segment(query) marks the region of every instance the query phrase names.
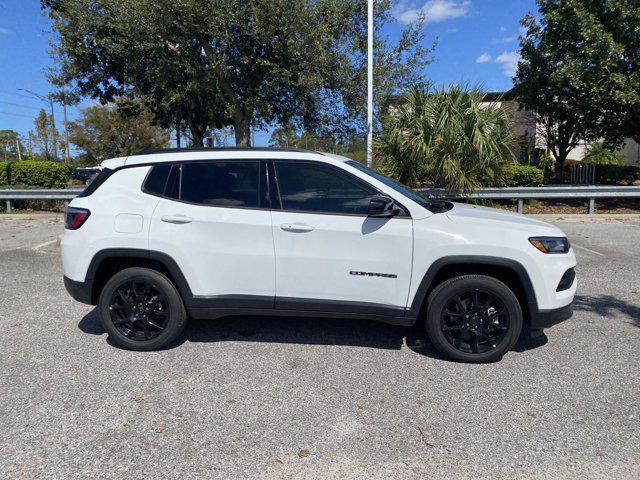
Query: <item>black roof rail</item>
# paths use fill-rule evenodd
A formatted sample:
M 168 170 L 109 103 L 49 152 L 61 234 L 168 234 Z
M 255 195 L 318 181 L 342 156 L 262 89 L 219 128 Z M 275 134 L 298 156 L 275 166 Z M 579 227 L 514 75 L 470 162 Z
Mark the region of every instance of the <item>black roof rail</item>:
M 308 153 L 322 154 L 313 150 L 294 148 L 257 147 L 198 147 L 196 148 L 174 148 L 152 149 L 143 150 L 129 155 L 132 156 L 167 153 L 196 152 L 211 152 L 234 151 L 266 151 Z

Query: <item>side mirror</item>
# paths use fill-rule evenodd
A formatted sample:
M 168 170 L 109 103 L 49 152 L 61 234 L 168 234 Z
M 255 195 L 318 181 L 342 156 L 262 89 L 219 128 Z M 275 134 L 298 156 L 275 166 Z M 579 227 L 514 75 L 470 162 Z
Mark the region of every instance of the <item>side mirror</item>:
M 395 205 L 394 201 L 390 198 L 385 196 L 376 196 L 371 198 L 369 206 L 368 216 L 375 217 L 391 217 L 395 216 L 399 214 L 399 209 Z

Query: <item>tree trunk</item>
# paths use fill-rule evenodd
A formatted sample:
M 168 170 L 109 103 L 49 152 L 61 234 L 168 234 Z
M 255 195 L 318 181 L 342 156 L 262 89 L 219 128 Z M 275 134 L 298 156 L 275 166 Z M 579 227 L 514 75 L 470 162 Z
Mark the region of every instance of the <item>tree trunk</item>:
M 207 130 L 207 126 L 197 125 L 189 119 L 187 122 L 191 135 L 193 144 L 193 147 L 199 148 L 204 146 L 203 141 Z
M 236 109 L 234 120 L 234 127 L 236 146 L 241 147 L 251 147 L 251 117 L 243 106 Z
M 199 148 L 204 146 L 204 142 L 203 144 L 204 138 L 202 132 L 196 129 L 192 130 L 191 131 L 192 135 L 193 147 Z
M 564 170 L 565 162 L 568 156 L 568 152 L 561 152 L 556 159 L 556 181 L 561 184 L 564 183 Z

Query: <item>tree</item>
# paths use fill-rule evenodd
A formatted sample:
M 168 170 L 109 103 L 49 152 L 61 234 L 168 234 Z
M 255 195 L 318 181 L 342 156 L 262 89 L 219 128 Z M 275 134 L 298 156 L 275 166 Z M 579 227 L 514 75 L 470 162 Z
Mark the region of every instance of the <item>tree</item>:
M 43 0 L 42 4 L 53 20 L 59 39 L 56 49 L 65 77 L 75 82 L 81 93 L 107 102 L 127 92 L 146 101 L 159 122 L 165 126 L 187 124 L 195 144 L 201 144 L 205 132 L 233 124 L 237 145 L 249 145 L 251 127 L 274 125 L 317 132 L 324 130 L 352 131 L 364 125 L 364 97 L 366 78 L 366 2 L 359 0 Z M 406 28 L 397 45 L 380 38 L 376 42 L 380 95 L 414 81 L 429 60 L 431 50 L 420 46 L 424 35 L 420 21 Z M 377 0 L 376 19 L 378 31 L 389 18 L 391 0 Z
M 588 3 L 589 13 L 597 18 L 606 39 L 610 44 L 609 49 L 614 53 L 612 61 L 592 64 L 591 68 L 597 68 L 602 76 L 609 78 L 608 88 L 598 100 L 601 107 L 608 114 L 602 126 L 605 130 L 602 137 L 608 140 L 609 146 L 616 144 L 619 138 L 632 138 L 640 144 L 640 0 L 601 0 Z M 587 56 L 584 63 L 589 64 L 590 60 Z
M 477 88 L 468 89 L 460 84 L 432 91 L 423 88 L 415 88 L 404 95 L 401 104 L 396 106 L 386 119 L 379 139 L 374 144 L 382 169 L 403 183 L 414 186 L 426 183 L 451 190 L 465 191 L 474 189 L 500 176 L 504 167 L 515 162 L 514 150 L 515 142 L 509 114 L 497 104 L 484 104 L 484 94 Z
M 282 128 L 274 130 L 269 141 L 269 145 L 273 147 L 288 148 L 299 148 L 315 150 L 319 150 L 327 152 L 343 154 L 348 152 L 361 151 L 366 152 L 366 144 L 364 139 L 358 136 L 353 136 L 342 139 L 338 142 L 331 133 L 327 133 L 323 136 L 316 135 L 310 132 L 305 132 L 299 133 L 295 131 Z
M 0 147 L 2 150 L 2 157 L 0 157 L 0 161 L 17 160 L 21 159 L 25 152 L 25 150 L 19 133 L 13 130 L 0 130 Z
M 64 145 L 60 135 L 54 124 L 52 116 L 46 113 L 45 109 L 41 109 L 38 115 L 34 121 L 35 132 L 30 130 L 29 135 L 29 139 L 36 149 L 46 160 L 53 161 L 57 160 L 54 155 L 55 150 L 62 151 Z
M 84 162 L 94 164 L 108 158 L 126 156 L 141 150 L 167 147 L 169 140 L 168 132 L 153 124 L 153 116 L 149 111 L 139 104 L 121 100 L 116 104 L 89 107 L 82 110 L 80 119 L 70 123 L 70 139 L 73 144 L 83 151 Z
M 558 181 L 563 182 L 564 165 L 569 153 L 581 141 L 595 141 L 602 138 L 609 147 L 617 146 L 625 135 L 640 137 L 640 116 L 640 2 L 636 0 L 537 0 L 541 17 L 539 21 L 530 13 L 521 21 L 527 32 L 521 39 L 521 57 L 515 79 L 517 96 L 521 106 L 536 113 L 540 119 L 541 133 L 556 162 L 556 176 Z

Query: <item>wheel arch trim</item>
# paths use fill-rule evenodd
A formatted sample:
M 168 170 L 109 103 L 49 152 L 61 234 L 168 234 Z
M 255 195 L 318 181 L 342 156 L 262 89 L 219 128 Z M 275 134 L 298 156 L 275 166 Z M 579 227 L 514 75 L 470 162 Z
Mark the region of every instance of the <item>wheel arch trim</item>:
M 417 318 L 429 292 L 433 286 L 433 282 L 440 271 L 444 268 L 453 265 L 493 267 L 507 268 L 516 274 L 522 285 L 528 308 L 531 313 L 538 312 L 538 305 L 533 284 L 525 267 L 519 262 L 515 260 L 501 257 L 478 255 L 454 255 L 440 258 L 433 262 L 424 275 L 418 287 L 411 303 L 407 311 L 407 316 Z
M 188 302 L 193 296 L 191 289 L 185 277 L 177 263 L 172 257 L 164 253 L 151 250 L 127 248 L 111 248 L 98 251 L 93 257 L 88 268 L 84 284 L 90 288 L 92 301 L 93 299 L 93 290 L 96 278 L 96 274 L 105 261 L 112 259 L 146 259 L 156 261 L 165 267 L 172 277 L 175 282 L 177 288 L 185 302 Z

